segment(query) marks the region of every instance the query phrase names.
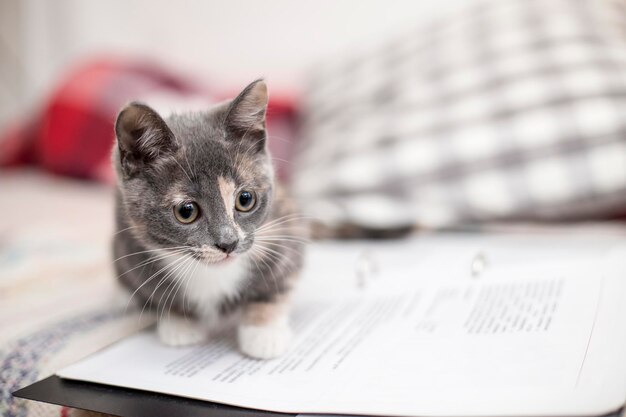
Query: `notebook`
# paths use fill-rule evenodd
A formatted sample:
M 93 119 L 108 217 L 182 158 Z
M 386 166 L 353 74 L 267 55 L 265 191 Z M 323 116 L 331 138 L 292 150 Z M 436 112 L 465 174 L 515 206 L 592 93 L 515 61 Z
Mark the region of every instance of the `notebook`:
M 270 412 L 413 416 L 573 416 L 609 414 L 623 407 L 626 390 L 626 251 L 618 246 L 589 248 L 582 243 L 541 239 L 515 240 L 450 238 L 363 245 L 332 243 L 311 248 L 303 279 L 295 300 L 292 317 L 295 338 L 290 351 L 281 358 L 262 362 L 238 354 L 234 332 L 226 332 L 206 345 L 174 349 L 160 344 L 153 329 L 144 330 L 56 373 L 61 379 L 161 394 L 191 401 L 197 400 Z

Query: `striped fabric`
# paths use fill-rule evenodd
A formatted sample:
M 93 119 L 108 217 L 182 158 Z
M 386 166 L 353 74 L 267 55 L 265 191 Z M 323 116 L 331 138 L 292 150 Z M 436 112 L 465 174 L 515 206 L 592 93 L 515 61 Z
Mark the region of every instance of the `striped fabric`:
M 348 224 L 377 229 L 411 226 L 444 227 L 465 223 L 499 220 L 562 220 L 610 216 L 626 212 L 626 5 L 623 0 L 496 0 L 475 2 L 460 11 L 362 53 L 329 63 L 315 71 L 307 93 L 305 135 L 299 154 L 293 187 L 310 214 L 330 226 Z
M 128 293 L 120 291 L 115 280 L 109 250 L 113 226 L 113 194 L 111 189 L 30 173 L 0 175 L 0 206 L 5 210 L 0 212 L 0 333 L 0 417 L 78 417 L 80 412 L 53 405 L 13 398 L 12 392 L 47 376 L 85 356 L 149 324 L 150 317 L 144 314 L 141 320 L 133 303 L 127 310 Z M 19 219 L 15 210 L 15 201 L 20 201 Z

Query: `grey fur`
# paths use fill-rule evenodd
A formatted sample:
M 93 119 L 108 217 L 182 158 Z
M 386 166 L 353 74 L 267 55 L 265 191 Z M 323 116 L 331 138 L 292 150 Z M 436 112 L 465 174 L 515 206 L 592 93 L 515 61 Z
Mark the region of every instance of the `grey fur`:
M 271 250 L 251 269 L 238 299 L 221 300 L 217 309 L 223 313 L 231 312 L 251 302 L 273 302 L 289 292 L 301 266 L 303 225 L 292 203 L 274 183 L 271 159 L 266 148 L 265 105 L 254 95 L 265 92 L 263 81 L 256 81 L 248 86 L 238 97 L 202 113 L 174 115 L 165 120 L 144 104 L 132 103 L 120 112 L 116 124 L 117 145 L 112 156 L 118 179 L 116 210 L 117 231 L 113 244 L 116 269 L 122 283 L 134 294 L 133 299 L 141 305 L 157 308 L 174 277 L 165 278 L 167 267 L 162 261 L 151 262 L 155 254 L 154 249 L 189 246 L 184 252 L 204 261 L 201 249 L 235 238 L 235 224 L 244 232 L 245 240 L 238 243 L 234 253 L 240 255 L 250 251 L 255 243 L 255 233 L 259 227 L 284 216 L 284 222 L 277 225 L 274 234 L 284 237 L 281 241 L 266 242 Z M 231 221 L 218 185 L 218 176 L 255 191 L 258 204 L 248 213 L 234 212 Z M 201 216 L 191 224 L 181 224 L 174 217 L 173 208 L 175 195 L 191 196 L 201 208 Z M 184 300 L 184 291 L 169 299 L 172 311 L 194 317 L 198 308 Z

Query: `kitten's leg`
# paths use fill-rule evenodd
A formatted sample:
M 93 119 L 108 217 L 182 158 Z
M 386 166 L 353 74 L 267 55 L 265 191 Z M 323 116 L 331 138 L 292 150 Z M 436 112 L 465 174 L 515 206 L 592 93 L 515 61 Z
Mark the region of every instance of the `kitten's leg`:
M 268 359 L 277 357 L 283 354 L 288 348 L 291 341 L 291 331 L 288 322 L 288 312 L 286 300 L 282 299 L 272 303 L 264 303 L 258 302 L 248 304 L 244 309 L 242 317 L 238 329 L 239 348 L 245 354 L 251 357 L 261 359 Z
M 200 325 L 197 321 L 191 318 L 187 318 L 174 314 L 168 315 L 159 320 L 157 324 L 157 332 L 162 343 L 171 346 L 185 346 L 198 344 L 205 340 L 207 336 L 207 330 Z

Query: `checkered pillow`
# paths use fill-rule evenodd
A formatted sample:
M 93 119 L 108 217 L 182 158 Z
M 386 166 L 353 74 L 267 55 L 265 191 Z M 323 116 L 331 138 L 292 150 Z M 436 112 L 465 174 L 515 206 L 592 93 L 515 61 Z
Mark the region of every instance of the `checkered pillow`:
M 307 95 L 305 141 L 300 149 L 293 187 L 312 216 L 331 226 L 350 224 L 379 229 L 416 225 L 438 227 L 478 221 L 523 219 L 560 220 L 587 218 L 626 212 L 626 6 L 622 0 L 499 0 L 476 3 L 439 21 L 421 27 L 406 36 L 356 56 L 329 63 L 315 72 Z

